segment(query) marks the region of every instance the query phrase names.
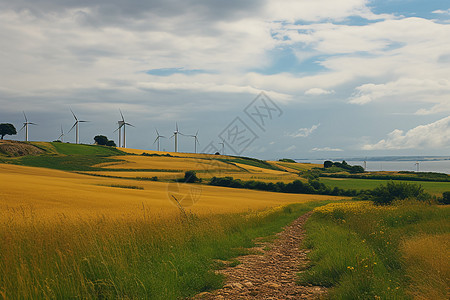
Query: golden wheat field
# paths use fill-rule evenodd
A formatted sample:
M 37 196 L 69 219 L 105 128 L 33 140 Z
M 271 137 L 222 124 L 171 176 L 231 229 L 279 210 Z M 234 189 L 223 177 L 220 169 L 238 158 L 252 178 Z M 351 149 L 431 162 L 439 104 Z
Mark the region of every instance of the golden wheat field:
M 173 200 L 172 194 L 190 211 L 200 214 L 236 212 L 272 207 L 289 203 L 331 199 L 338 199 L 338 197 L 318 195 L 305 195 L 276 193 L 198 185 L 161 182 L 143 181 L 125 179 L 97 177 L 49 169 L 1 164 L 0 169 L 0 212 L 4 215 L 12 211 L 22 210 L 24 214 L 29 213 L 50 218 L 61 216 L 79 217 L 104 215 L 125 216 L 139 213 L 145 208 L 155 213 L 162 214 L 178 213 L 177 205 Z

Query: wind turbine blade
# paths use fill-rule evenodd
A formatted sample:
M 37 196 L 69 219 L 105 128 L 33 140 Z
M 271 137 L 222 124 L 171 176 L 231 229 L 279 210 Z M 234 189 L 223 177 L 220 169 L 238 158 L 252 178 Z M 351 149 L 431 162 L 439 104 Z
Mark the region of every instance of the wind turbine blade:
M 175 134 L 170 137 L 171 138 L 172 138 L 176 135 Z
M 70 109 L 70 110 L 76 121 L 78 121 L 78 120 L 73 111 Z
M 71 132 L 73 128 L 77 125 L 78 121 L 77 120 L 68 132 L 69 134 Z
M 125 122 L 124 119 L 124 117 L 120 109 L 119 109 L 122 119 L 123 122 Z
M 135 126 L 129 123 L 123 123 L 126 125 L 130 126 L 135 127 Z
M 39 124 L 31 123 L 33 122 L 29 122 L 27 123 L 33 125 L 37 125 Z
M 20 130 L 19 129 L 19 133 L 21 131 L 26 127 L 27 123 L 24 123 L 24 124 Z
M 154 144 L 158 141 L 159 137 L 159 135 L 155 140 L 153 144 Z
M 80 121 L 77 122 L 89 122 L 91 121 L 87 121 L 80 120 Z
M 121 129 L 122 126 L 119 127 L 115 130 L 112 132 L 114 133 L 118 131 L 120 129 Z
M 26 123 L 28 122 L 25 112 L 23 110 L 23 113 Z
M 178 125 L 176 121 L 176 130 L 178 133 Z
M 155 127 L 155 130 L 157 134 L 157 136 L 161 136 L 160 135 L 157 129 Z
M 197 138 L 199 131 L 198 129 L 195 135 Z

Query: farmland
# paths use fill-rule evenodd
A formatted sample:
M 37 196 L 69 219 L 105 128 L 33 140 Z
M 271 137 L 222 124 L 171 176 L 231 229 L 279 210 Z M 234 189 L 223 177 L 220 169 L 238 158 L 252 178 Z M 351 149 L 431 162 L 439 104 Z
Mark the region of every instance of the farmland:
M 7 148 L 0 156 L 0 299 L 35 298 L 132 298 L 177 299 L 220 288 L 225 279 L 213 271 L 218 268 L 217 261 L 233 260 L 236 256 L 248 254 L 256 238 L 271 238 L 285 226 L 306 212 L 318 207 L 307 224 L 308 238 L 306 245 L 313 248 L 311 259 L 316 266 L 301 276 L 301 281 L 333 288 L 330 295 L 337 298 L 363 292 L 371 296 L 402 298 L 414 294 L 415 289 L 426 289 L 425 294 L 441 297 L 444 284 L 441 277 L 436 278 L 429 272 L 423 276 L 434 282 L 432 287 L 423 281 L 411 282 L 405 279 L 421 272 L 413 262 L 418 262 L 427 270 L 435 267 L 436 261 L 424 256 L 425 247 L 431 244 L 439 246 L 435 255 L 439 259 L 449 246 L 440 240 L 448 239 L 448 210 L 444 207 L 412 203 L 409 209 L 405 206 L 378 208 L 366 202 L 351 202 L 349 197 L 312 194 L 270 192 L 255 189 L 229 188 L 208 184 L 213 177 L 226 177 L 245 182 L 291 183 L 296 179 L 308 185 L 311 170 L 321 166 L 288 162 L 265 161 L 242 157 L 161 152 L 83 145 L 42 142 L 23 144 L 17 149 Z M 363 258 L 370 254 L 371 263 L 376 263 L 367 286 L 355 286 L 352 279 L 365 274 L 351 273 L 347 267 L 356 268 L 363 262 L 331 255 L 349 242 L 355 245 L 351 256 Z M 344 189 L 369 189 L 388 181 L 384 180 L 327 177 L 315 179 L 328 186 Z M 449 189 L 447 182 L 421 182 L 427 192 L 440 196 Z M 369 230 L 385 232 L 394 246 L 378 245 L 381 237 L 368 234 Z M 202 181 L 194 184 L 182 182 L 186 171 L 194 171 Z M 334 260 L 336 265 L 322 267 L 321 258 Z M 326 274 L 321 268 L 336 270 L 339 276 Z M 17 156 L 19 149 L 31 154 Z M 329 247 L 322 251 L 318 244 Z M 378 277 L 393 281 L 389 284 Z M 366 243 L 375 248 L 365 248 Z

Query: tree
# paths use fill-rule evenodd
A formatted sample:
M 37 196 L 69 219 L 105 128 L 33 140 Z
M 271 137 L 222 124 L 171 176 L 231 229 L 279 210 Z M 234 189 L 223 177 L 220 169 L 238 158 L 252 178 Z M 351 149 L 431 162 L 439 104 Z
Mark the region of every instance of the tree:
M 333 166 L 333 162 L 328 160 L 324 162 L 324 168 L 329 168 Z
M 94 139 L 97 145 L 106 145 L 108 141 L 108 138 L 106 136 L 100 135 L 98 135 L 94 137 Z
M 0 124 L 0 133 L 2 141 L 4 137 L 6 135 L 13 135 L 17 134 L 16 128 L 12 124 L 8 123 L 4 123 Z
M 194 171 L 186 171 L 185 174 L 184 182 L 187 183 L 191 183 L 200 182 L 201 180 L 196 176 L 196 172 Z
M 112 140 L 108 140 L 105 145 L 108 146 L 112 147 L 116 147 L 116 143 Z

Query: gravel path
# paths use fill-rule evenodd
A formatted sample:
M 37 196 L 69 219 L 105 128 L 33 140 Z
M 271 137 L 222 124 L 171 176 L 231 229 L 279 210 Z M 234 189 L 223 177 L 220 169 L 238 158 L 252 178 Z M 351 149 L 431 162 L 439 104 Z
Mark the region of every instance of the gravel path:
M 195 299 L 298 299 L 316 299 L 321 298 L 326 295 L 326 288 L 319 286 L 303 286 L 296 284 L 297 275 L 301 270 L 301 266 L 305 266 L 308 262 L 306 255 L 308 250 L 298 248 L 305 235 L 304 224 L 311 213 L 304 214 L 282 230 L 282 232 L 277 234 L 277 238 L 272 242 L 256 242 L 257 245 L 252 252 L 257 253 L 236 258 L 242 263 L 235 267 L 231 267 L 218 271 L 226 276 L 226 282 L 223 288 L 209 293 L 207 292 L 196 295 Z

